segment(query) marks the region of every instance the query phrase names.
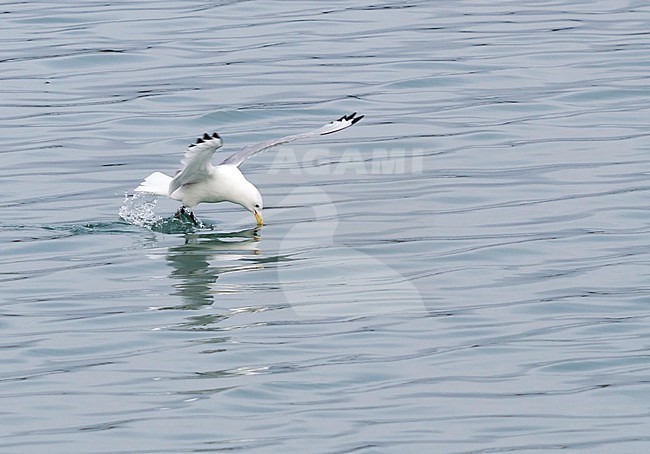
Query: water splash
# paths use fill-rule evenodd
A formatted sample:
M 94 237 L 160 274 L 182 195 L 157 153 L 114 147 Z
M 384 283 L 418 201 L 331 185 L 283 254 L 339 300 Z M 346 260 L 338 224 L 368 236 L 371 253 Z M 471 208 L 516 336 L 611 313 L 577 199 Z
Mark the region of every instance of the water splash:
M 181 217 L 172 216 L 167 218 L 159 218 L 150 225 L 144 225 L 148 228 L 155 232 L 170 234 L 184 234 L 193 233 L 203 229 L 213 230 L 214 226 L 211 224 L 206 224 L 199 219 L 198 221 L 199 225 L 195 225 L 188 216 L 181 215 Z
M 158 200 L 157 196 L 145 193 L 136 192 L 133 196 L 126 194 L 122 205 L 119 211 L 119 217 L 128 223 L 139 227 L 143 227 L 156 232 L 173 234 L 182 233 L 191 233 L 201 229 L 213 229 L 214 225 L 198 220 L 199 225 L 195 225 L 189 216 L 185 214 L 164 218 L 156 214 L 155 210 Z
M 151 229 L 157 223 L 161 222 L 163 219 L 154 212 L 158 200 L 157 196 L 144 193 L 137 192 L 131 196 L 126 194 L 122 205 L 118 213 L 121 219 L 122 219 L 130 224 Z

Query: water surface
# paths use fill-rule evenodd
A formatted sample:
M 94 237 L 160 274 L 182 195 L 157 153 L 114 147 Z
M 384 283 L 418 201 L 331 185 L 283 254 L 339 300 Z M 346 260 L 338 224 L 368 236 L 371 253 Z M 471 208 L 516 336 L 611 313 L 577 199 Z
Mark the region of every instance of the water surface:
M 247 452 L 552 452 L 645 452 L 650 446 L 648 332 L 650 292 L 648 32 L 650 9 L 645 2 L 398 2 L 59 2 L 46 1 L 3 5 L 0 115 L 2 119 L 0 313 L 0 451 L 13 452 L 181 452 L 236 450 Z M 352 129 L 325 138 L 277 148 L 245 163 L 243 171 L 265 196 L 265 227 L 255 230 L 252 215 L 233 205 L 198 206 L 203 229 L 168 223 L 178 205 L 168 200 L 132 204 L 124 221 L 125 195 L 153 170 L 175 172 L 185 146 L 205 131 L 219 131 L 226 144 L 215 161 L 246 144 L 313 128 L 356 110 L 367 117 Z

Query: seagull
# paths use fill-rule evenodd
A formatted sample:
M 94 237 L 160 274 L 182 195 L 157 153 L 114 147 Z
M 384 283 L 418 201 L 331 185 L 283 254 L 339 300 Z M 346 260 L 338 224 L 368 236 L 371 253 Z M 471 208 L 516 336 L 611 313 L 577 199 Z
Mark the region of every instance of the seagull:
M 356 112 L 340 118 L 312 131 L 279 138 L 244 147 L 214 167 L 211 162 L 212 156 L 224 143 L 217 132 L 211 135 L 206 133 L 187 148 L 182 161 L 182 167 L 173 178 L 161 172 L 153 172 L 134 191 L 168 197 L 181 202 L 182 206 L 174 216 L 179 218 L 186 214 L 195 225 L 199 225 L 193 211 L 199 203 L 215 203 L 227 201 L 241 206 L 253 214 L 259 227 L 263 225 L 263 201 L 259 190 L 244 177 L 238 167 L 247 159 L 272 147 L 297 140 L 331 134 L 346 129 L 362 119 L 364 115 L 357 116 Z

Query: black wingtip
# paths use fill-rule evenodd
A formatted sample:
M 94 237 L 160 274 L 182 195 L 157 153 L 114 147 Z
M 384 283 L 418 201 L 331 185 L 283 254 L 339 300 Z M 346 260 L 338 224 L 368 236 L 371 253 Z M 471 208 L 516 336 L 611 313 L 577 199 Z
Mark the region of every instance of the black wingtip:
M 221 138 L 218 133 L 215 132 L 211 135 L 207 133 L 206 133 L 201 137 L 197 138 L 196 142 L 189 145 L 190 149 L 191 148 L 197 145 L 202 144 L 209 141 L 217 139 L 221 140 Z
M 365 117 L 365 115 L 361 115 L 361 116 L 356 117 L 352 119 L 352 125 L 353 125 L 358 122 Z
M 355 120 L 356 121 L 359 121 L 354 119 L 357 114 L 357 112 L 353 112 L 352 114 L 344 115 L 335 121 L 348 121 L 352 120 L 354 125 Z M 363 116 L 359 117 L 359 118 L 363 118 Z

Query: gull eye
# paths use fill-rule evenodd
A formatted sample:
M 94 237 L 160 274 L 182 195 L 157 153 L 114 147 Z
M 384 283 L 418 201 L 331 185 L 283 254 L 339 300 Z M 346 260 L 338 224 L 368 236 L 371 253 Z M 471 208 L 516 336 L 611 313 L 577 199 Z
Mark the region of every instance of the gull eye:
M 260 208 L 259 204 L 257 204 L 256 203 L 255 208 Z

